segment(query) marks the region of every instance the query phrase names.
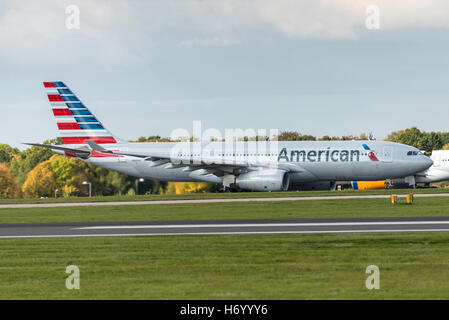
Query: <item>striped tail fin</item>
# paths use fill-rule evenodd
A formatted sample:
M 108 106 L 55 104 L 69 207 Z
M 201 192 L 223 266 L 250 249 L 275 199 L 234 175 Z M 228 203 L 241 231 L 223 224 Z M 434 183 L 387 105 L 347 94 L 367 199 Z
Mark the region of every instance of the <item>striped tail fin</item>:
M 57 124 L 60 136 L 62 140 L 63 144 L 74 145 L 87 144 L 86 140 L 90 140 L 98 144 L 115 144 L 122 141 L 109 132 L 103 125 L 62 81 L 56 81 L 54 82 L 44 82 L 44 86 L 46 90 Z

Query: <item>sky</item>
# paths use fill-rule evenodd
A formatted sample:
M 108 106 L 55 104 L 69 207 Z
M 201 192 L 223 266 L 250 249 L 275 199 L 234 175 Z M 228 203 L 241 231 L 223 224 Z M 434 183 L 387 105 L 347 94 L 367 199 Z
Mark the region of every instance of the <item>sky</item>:
M 57 129 L 42 83 L 46 81 L 64 81 L 113 134 L 127 140 L 153 135 L 169 136 L 173 130 L 181 128 L 192 132 L 192 121 L 200 120 L 204 129 L 267 129 L 292 130 L 317 136 L 330 135 L 339 136 L 372 132 L 377 139 L 384 138 L 392 131 L 414 126 L 427 131 L 449 131 L 449 2 L 445 0 L 256 0 L 152 0 L 147 1 L 47 0 L 34 1 L 18 0 L 1 0 L 0 5 L 0 104 L 1 111 L 0 142 L 23 148 L 22 142 L 39 142 L 57 136 Z M 79 8 L 79 28 L 67 28 L 67 22 L 73 23 L 73 11 L 65 12 L 70 4 Z M 378 28 L 372 28 L 373 6 L 378 9 Z

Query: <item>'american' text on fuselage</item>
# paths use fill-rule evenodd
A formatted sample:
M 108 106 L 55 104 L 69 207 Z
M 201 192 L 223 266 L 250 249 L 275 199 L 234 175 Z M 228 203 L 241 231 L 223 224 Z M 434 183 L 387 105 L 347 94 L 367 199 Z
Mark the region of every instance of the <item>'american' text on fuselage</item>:
M 278 158 L 278 162 L 283 159 L 287 162 L 303 162 L 307 161 L 312 162 L 326 162 L 331 161 L 336 162 L 341 161 L 339 162 L 360 161 L 360 150 L 332 150 L 329 148 L 325 150 L 290 150 L 290 158 L 287 148 L 283 148 L 280 152 Z

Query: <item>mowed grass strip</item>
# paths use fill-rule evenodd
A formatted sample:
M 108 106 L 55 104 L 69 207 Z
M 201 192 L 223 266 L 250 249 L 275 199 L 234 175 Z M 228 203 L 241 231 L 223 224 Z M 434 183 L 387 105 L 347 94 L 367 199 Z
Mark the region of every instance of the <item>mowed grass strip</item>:
M 240 219 L 279 219 L 336 218 L 387 217 L 443 216 L 449 216 L 449 198 L 443 197 L 435 197 L 433 198 L 416 198 L 412 205 L 405 204 L 405 199 L 401 198 L 396 205 L 391 204 L 389 199 L 353 199 L 331 200 L 289 201 L 219 203 L 184 204 L 118 206 L 84 207 L 38 208 L 16 209 L 0 209 L 0 223 L 67 222 L 136 221 L 193 220 Z
M 404 234 L 289 235 L 231 235 L 209 236 L 175 236 L 57 239 L 16 239 L 0 240 L 0 299 L 449 299 L 449 233 L 411 233 Z M 366 267 L 373 264 L 380 268 L 380 290 L 369 290 L 365 288 Z M 68 290 L 65 286 L 67 265 L 77 265 L 80 270 L 80 290 Z
M 391 189 L 387 190 L 383 189 L 379 190 L 354 190 L 332 191 L 307 191 L 267 192 L 247 192 L 225 193 L 199 193 L 175 195 L 151 195 L 121 196 L 107 196 L 81 197 L 54 198 L 18 199 L 0 199 L 0 204 L 17 204 L 50 203 L 66 203 L 89 202 L 114 202 L 118 201 L 122 202 L 131 201 L 149 201 L 172 200 L 188 200 L 211 199 L 225 199 L 248 198 L 274 198 L 297 197 L 326 196 L 382 195 L 415 193 L 416 194 L 449 193 L 449 188 L 426 188 L 424 189 L 399 189 L 395 190 Z

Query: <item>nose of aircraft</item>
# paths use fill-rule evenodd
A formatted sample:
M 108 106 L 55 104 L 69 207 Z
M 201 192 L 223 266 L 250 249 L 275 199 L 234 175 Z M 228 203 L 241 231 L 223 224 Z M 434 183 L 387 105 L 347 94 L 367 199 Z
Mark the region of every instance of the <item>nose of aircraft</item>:
M 425 170 L 429 168 L 429 167 L 433 165 L 433 161 L 427 156 L 423 155 L 421 155 L 419 161 L 419 166 L 420 170 Z

